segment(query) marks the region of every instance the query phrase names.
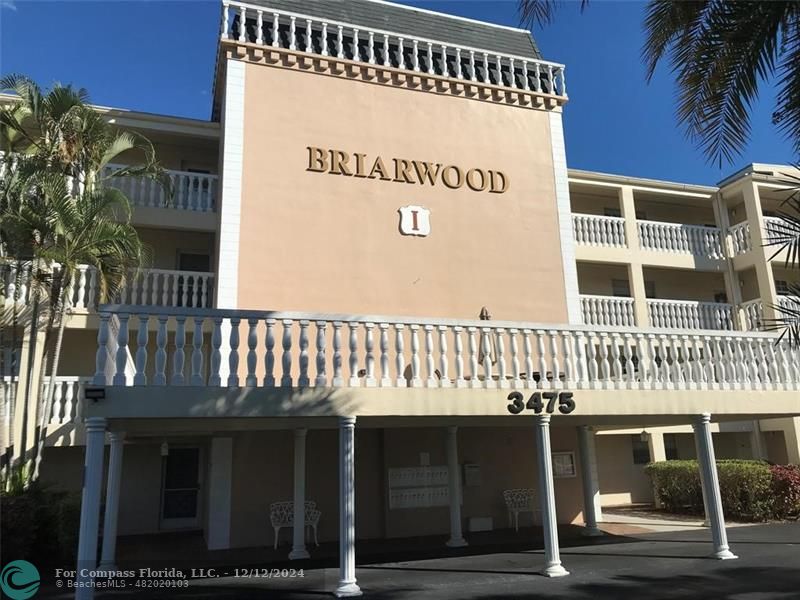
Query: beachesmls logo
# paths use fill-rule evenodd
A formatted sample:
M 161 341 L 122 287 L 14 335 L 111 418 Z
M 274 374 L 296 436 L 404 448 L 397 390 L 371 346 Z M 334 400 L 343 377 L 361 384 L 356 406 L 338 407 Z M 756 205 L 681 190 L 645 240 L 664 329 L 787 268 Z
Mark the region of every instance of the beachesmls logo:
M 40 575 L 36 567 L 28 561 L 22 560 L 17 560 L 6 564 L 0 573 L 0 588 L 5 595 L 12 600 L 24 600 L 33 597 L 39 589 L 40 583 Z

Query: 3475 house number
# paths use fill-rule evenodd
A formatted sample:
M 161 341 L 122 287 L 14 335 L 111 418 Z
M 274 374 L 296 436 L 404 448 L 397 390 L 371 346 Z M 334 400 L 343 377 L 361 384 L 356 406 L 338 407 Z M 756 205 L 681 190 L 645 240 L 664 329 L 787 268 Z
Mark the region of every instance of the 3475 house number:
M 536 414 L 547 413 L 555 413 L 556 407 L 561 414 L 569 414 L 575 410 L 575 403 L 572 392 L 533 392 L 526 403 L 522 393 L 515 391 L 508 395 L 507 400 L 510 402 L 507 407 L 510 414 L 519 414 L 526 410 L 533 410 Z

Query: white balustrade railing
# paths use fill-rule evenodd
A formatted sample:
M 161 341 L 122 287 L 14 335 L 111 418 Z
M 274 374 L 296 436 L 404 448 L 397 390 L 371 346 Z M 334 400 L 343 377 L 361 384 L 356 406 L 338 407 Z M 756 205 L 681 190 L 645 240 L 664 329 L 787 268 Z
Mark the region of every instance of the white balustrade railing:
M 616 247 L 627 247 L 627 242 L 625 232 L 625 218 L 572 213 L 574 239 L 577 244 L 597 246 Z
M 635 327 L 634 299 L 627 297 L 619 297 L 596 295 L 585 295 L 581 294 L 580 299 L 584 324 L 618 327 Z
M 119 293 L 119 302 L 126 304 L 133 304 L 149 306 L 188 307 L 209 308 L 213 301 L 213 290 L 214 274 L 209 272 L 180 271 L 159 269 L 143 269 L 136 274 Z
M 129 176 L 113 177 L 106 180 L 106 185 L 120 190 L 126 195 L 133 206 L 137 206 L 157 208 L 172 208 L 200 212 L 214 212 L 216 208 L 216 199 L 218 187 L 218 175 L 172 170 L 165 170 L 173 185 L 173 197 L 171 201 L 158 182 L 148 178 L 136 176 Z M 114 171 L 124 166 L 117 164 L 107 165 L 102 176 L 107 177 Z
M 728 229 L 732 242 L 732 248 L 734 256 L 746 253 L 752 249 L 752 244 L 751 239 L 749 222 L 745 221 L 732 226 Z
M 800 299 L 795 296 L 785 295 L 777 295 L 777 305 L 782 309 L 790 313 L 800 311 Z M 786 313 L 781 313 L 777 316 L 786 316 Z
M 234 1 L 222 0 L 221 39 L 248 43 L 381 66 L 540 93 L 553 95 L 562 98 L 567 98 L 564 65 L 532 58 L 506 54 L 349 23 Z
M 734 330 L 732 305 L 725 303 L 651 299 L 647 299 L 650 326 L 657 328 L 698 330 Z
M 81 422 L 80 408 L 83 397 L 84 386 L 92 381 L 92 377 L 57 376 L 52 408 L 49 421 L 50 425 L 58 425 Z M 47 376 L 44 385 L 44 397 L 46 398 L 49 391 L 50 382 Z
M 745 321 L 745 325 L 748 330 L 760 330 L 765 328 L 765 325 L 769 326 L 771 323 L 764 323 L 763 308 L 763 303 L 760 298 L 742 303 L 741 307 L 744 312 Z M 778 295 L 776 299 L 777 308 L 775 312 L 778 319 L 784 318 L 800 310 L 800 300 L 796 300 L 794 296 Z
M 127 304 L 136 304 L 148 306 L 189 307 L 209 308 L 213 303 L 214 274 L 209 272 L 201 272 L 158 269 L 142 269 L 131 276 L 115 300 Z M 19 304 L 28 304 L 31 299 L 31 264 L 0 263 L 0 296 L 7 307 L 15 301 Z M 99 289 L 96 269 L 81 264 L 67 288 L 66 295 L 70 300 L 72 310 L 95 310 L 99 299 Z M 56 273 L 59 268 L 57 264 L 52 272 Z
M 715 259 L 723 259 L 724 255 L 720 228 L 654 221 L 638 220 L 637 222 L 640 246 L 642 249 L 675 253 L 690 254 L 700 257 Z
M 416 387 L 658 389 L 798 389 L 800 380 L 800 351 L 769 333 L 667 331 L 651 329 L 603 329 L 596 326 L 560 326 L 518 322 L 416 319 L 396 317 L 357 317 L 329 314 L 226 310 L 150 308 L 145 314 L 140 307 L 108 305 L 101 308 L 94 385 L 253 387 Z M 119 318 L 115 357 L 109 369 L 110 318 Z M 134 377 L 127 376 L 130 355 L 134 362 Z
M 740 305 L 744 315 L 744 320 L 745 328 L 750 331 L 761 330 L 763 323 L 763 305 L 761 299 L 757 299 L 744 302 Z

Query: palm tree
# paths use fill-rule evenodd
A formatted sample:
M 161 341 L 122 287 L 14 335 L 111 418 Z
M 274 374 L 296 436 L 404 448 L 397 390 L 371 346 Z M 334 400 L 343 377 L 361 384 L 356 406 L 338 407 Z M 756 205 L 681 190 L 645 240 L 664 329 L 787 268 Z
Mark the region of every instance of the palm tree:
M 12 91 L 20 98 L 9 106 L 0 107 L 0 130 L 10 150 L 5 156 L 6 173 L 0 182 L 0 244 L 8 256 L 32 263 L 36 281 L 33 298 L 32 339 L 39 328 L 38 311 L 45 311 L 45 342 L 51 362 L 48 392 L 40 401 L 41 410 L 32 478 L 36 478 L 42 454 L 46 421 L 51 411 L 65 326 L 71 302 L 69 291 L 81 264 L 96 270 L 100 303 L 114 297 L 130 275 L 147 260 L 149 253 L 130 222 L 130 203 L 123 193 L 110 185 L 116 177 L 137 176 L 155 179 L 171 197 L 171 183 L 156 159 L 152 144 L 142 136 L 113 128 L 89 105 L 86 91 L 56 84 L 47 94 L 26 77 L 10 76 L 0 80 L 0 89 Z M 123 153 L 135 153 L 142 159 L 138 164 L 117 168 L 108 166 Z
M 677 117 L 689 137 L 704 153 L 709 160 L 721 165 L 723 161 L 730 163 L 743 149 L 750 136 L 750 109 L 758 94 L 760 84 L 777 84 L 778 88 L 773 120 L 793 144 L 795 152 L 800 153 L 800 1 L 692 1 L 650 0 L 645 10 L 644 25 L 646 36 L 643 52 L 649 82 L 660 62 L 667 60 L 675 79 L 678 103 Z M 535 24 L 543 25 L 552 21 L 559 2 L 555 0 L 519 0 L 520 19 L 529 26 Z M 582 0 L 581 7 L 585 7 L 589 0 Z

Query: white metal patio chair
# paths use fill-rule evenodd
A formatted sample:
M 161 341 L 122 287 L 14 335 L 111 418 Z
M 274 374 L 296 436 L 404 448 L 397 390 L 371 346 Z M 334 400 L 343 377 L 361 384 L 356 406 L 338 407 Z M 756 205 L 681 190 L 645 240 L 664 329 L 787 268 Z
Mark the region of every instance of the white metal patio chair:
M 282 528 L 293 528 L 294 522 L 294 501 L 281 501 L 270 504 L 270 521 L 274 531 L 274 549 L 277 549 L 279 540 L 279 533 Z M 321 511 L 317 509 L 315 501 L 306 501 L 304 512 L 304 530 L 312 529 L 314 536 L 314 544 L 319 547 L 318 536 L 318 525 L 321 515 Z

